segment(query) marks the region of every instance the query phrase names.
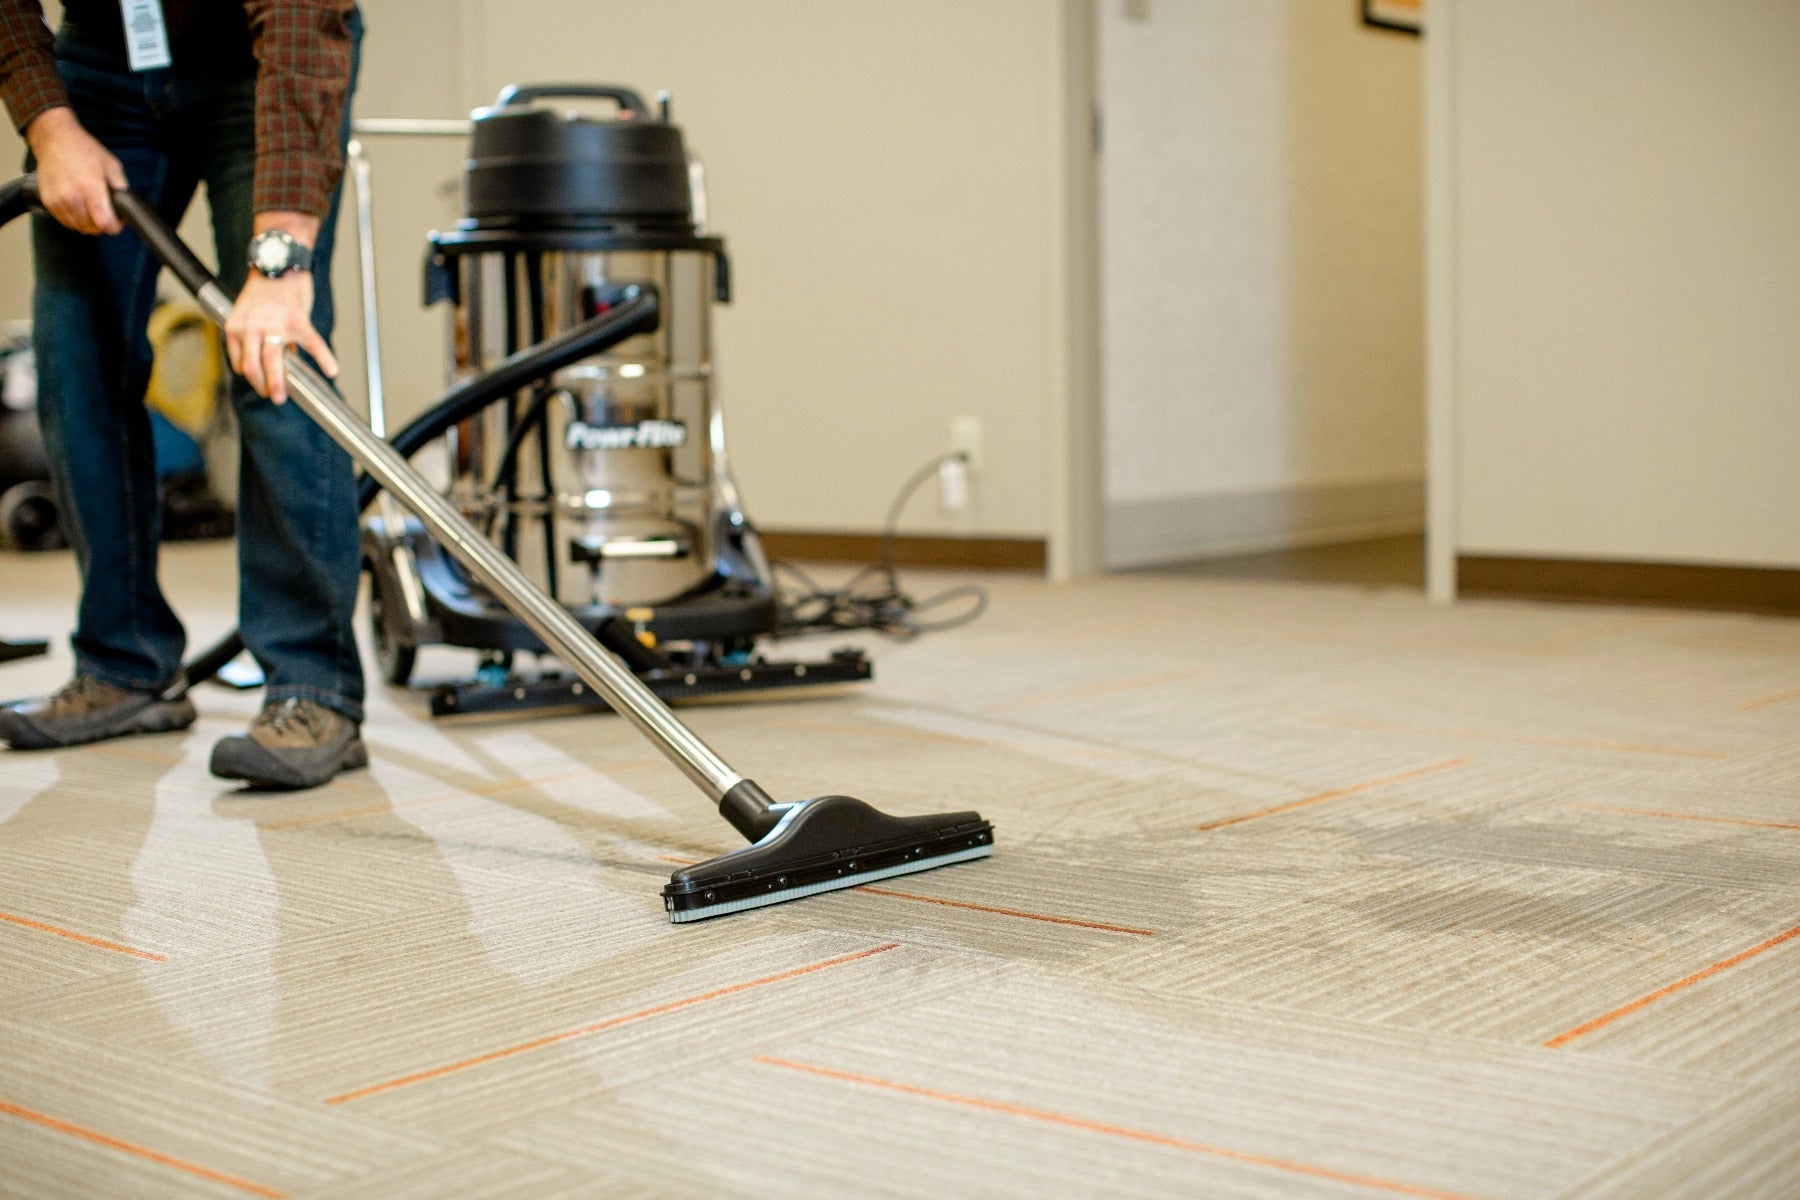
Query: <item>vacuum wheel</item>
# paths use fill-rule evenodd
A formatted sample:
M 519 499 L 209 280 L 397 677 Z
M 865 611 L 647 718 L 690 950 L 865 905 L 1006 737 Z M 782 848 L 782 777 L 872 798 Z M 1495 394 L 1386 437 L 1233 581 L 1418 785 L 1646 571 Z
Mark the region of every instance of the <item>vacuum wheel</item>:
M 44 481 L 32 481 L 18 484 L 0 494 L 0 529 L 13 547 L 25 551 L 55 550 L 66 544 L 60 525 L 58 508 L 50 485 Z
M 388 600 L 379 574 L 365 563 L 370 579 L 369 603 L 368 607 L 371 640 L 382 676 L 391 685 L 403 687 L 409 683 L 415 667 L 417 648 L 412 644 L 403 642 L 391 633 L 386 618 Z

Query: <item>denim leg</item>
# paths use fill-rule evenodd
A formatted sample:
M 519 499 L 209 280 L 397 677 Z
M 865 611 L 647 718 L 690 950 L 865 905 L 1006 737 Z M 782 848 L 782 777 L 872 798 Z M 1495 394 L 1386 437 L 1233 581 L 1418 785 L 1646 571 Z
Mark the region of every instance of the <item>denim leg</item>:
M 365 686 L 354 631 L 354 611 L 360 566 L 360 536 L 352 460 L 294 404 L 274 405 L 234 375 L 230 389 L 239 422 L 241 458 L 238 528 L 241 635 L 267 676 L 266 699 L 309 698 L 360 722 Z M 254 85 L 249 80 L 221 91 L 192 112 L 209 200 L 222 282 L 234 294 L 247 274 L 245 255 L 252 228 L 251 194 L 254 174 Z M 329 340 L 333 323 L 330 267 L 337 216 L 336 196 L 314 249 L 314 327 Z M 348 105 L 342 137 L 348 139 Z
M 40 382 L 39 413 L 59 506 L 79 565 L 82 589 L 73 644 L 77 667 L 119 687 L 159 690 L 176 678 L 186 638 L 157 581 L 157 556 L 161 511 L 152 432 L 144 400 L 152 356 L 144 330 L 154 299 L 157 263 L 134 233 L 98 238 L 76 234 L 41 214 L 31 220 L 35 270 L 34 339 Z M 178 220 L 196 185 L 171 170 L 141 83 L 132 76 L 64 61 L 58 64 L 78 119 L 121 160 L 132 188 L 151 202 L 172 223 Z

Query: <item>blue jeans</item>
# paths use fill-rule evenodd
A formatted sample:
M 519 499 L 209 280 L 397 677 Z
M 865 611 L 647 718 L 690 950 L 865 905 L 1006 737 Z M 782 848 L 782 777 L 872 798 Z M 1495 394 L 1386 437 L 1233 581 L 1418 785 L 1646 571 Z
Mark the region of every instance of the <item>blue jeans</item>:
M 40 214 L 32 227 L 36 275 L 34 337 L 40 386 L 39 411 L 61 513 L 81 571 L 82 593 L 73 643 L 78 670 L 134 690 L 163 690 L 178 677 L 186 634 L 159 587 L 157 575 L 161 508 L 151 424 L 144 400 L 152 359 L 145 329 L 155 298 L 158 264 L 134 232 L 98 238 L 76 234 Z M 242 442 L 237 522 L 242 639 L 266 673 L 270 701 L 304 696 L 360 721 L 364 684 L 352 625 L 360 558 L 354 472 L 350 459 L 293 403 L 275 406 L 234 375 L 230 389 Z M 136 74 L 65 27 L 57 43 L 58 68 L 78 119 L 122 162 L 130 185 L 173 227 L 201 184 L 206 185 L 222 284 L 233 294 L 243 285 L 253 213 L 255 65 L 197 63 Z M 337 210 L 336 195 L 315 246 L 313 325 L 329 339 L 333 323 L 330 265 Z M 360 15 L 351 25 L 360 46 Z

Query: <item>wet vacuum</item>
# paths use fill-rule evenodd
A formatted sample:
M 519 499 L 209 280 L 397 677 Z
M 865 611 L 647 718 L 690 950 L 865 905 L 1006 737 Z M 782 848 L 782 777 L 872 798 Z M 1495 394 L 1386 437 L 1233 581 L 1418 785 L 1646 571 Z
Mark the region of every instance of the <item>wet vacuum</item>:
M 872 674 L 862 653 L 848 649 L 814 662 L 772 661 L 757 645 L 780 628 L 781 607 L 773 575 L 729 470 L 712 350 L 712 308 L 730 299 L 730 264 L 724 239 L 706 231 L 704 175 L 661 99 L 656 113 L 631 89 L 601 85 L 510 87 L 472 118 L 464 179 L 465 217 L 454 231 L 430 235 L 425 299 L 446 309 L 451 386 L 487 377 L 512 358 L 572 338 L 580 355 L 480 405 L 451 403 L 453 421 L 421 419 L 442 437 L 450 498 L 542 591 L 555 598 L 665 699 L 858 682 Z M 475 679 L 434 689 L 434 715 L 605 703 L 576 676 L 516 671 L 515 653 L 544 651 L 542 640 L 420 524 L 376 517 L 365 525 L 364 557 L 371 577 L 373 637 L 384 676 L 395 685 L 410 681 L 418 647 L 439 644 L 475 649 L 484 662 Z M 610 112 L 564 112 L 548 102 L 578 100 Z

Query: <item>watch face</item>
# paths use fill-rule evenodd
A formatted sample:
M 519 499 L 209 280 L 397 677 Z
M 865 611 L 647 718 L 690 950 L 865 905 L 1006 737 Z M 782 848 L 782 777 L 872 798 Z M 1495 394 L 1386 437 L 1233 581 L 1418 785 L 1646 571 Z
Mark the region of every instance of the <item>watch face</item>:
M 275 274 L 290 266 L 292 259 L 291 247 L 284 237 L 263 234 L 252 241 L 252 265 L 265 274 Z

